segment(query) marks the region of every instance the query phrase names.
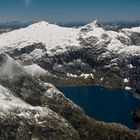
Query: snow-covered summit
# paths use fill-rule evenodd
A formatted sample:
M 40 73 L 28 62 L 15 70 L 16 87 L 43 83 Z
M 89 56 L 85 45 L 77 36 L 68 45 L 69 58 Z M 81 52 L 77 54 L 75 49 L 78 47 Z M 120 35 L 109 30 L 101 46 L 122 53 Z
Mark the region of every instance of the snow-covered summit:
M 44 21 L 36 23 L 31 25 L 26 28 L 24 28 L 7 33 L 1 34 L 0 37 L 0 49 L 4 51 L 15 50 L 15 49 L 20 50 L 25 47 L 30 46 L 34 44 L 41 43 L 45 46 L 46 53 L 52 55 L 65 52 L 69 49 L 67 48 L 77 49 L 81 48 L 81 38 L 90 43 L 91 44 L 98 44 L 102 44 L 108 42 L 108 46 L 106 46 L 106 49 L 110 51 L 114 51 L 115 53 L 124 52 L 130 54 L 131 52 L 136 53 L 134 52 L 139 53 L 139 47 L 134 47 L 133 41 L 131 41 L 130 34 L 131 33 L 132 34 L 135 32 L 140 33 L 140 27 L 136 27 L 131 29 L 126 29 L 122 30 L 119 32 L 111 31 L 107 31 L 102 28 L 101 25 L 98 20 L 95 20 L 95 21 L 84 26 L 76 29 L 74 28 L 61 27 L 57 25 L 48 23 Z M 34 49 L 30 57 L 36 57 L 38 54 L 42 56 L 44 50 L 40 49 Z M 96 37 L 98 41 L 98 43 L 94 40 L 92 42 L 89 42 L 89 38 L 94 38 Z M 129 35 L 128 33 L 129 30 Z M 86 47 L 88 46 L 83 46 Z
M 41 43 L 45 45 L 47 50 L 55 49 L 55 48 L 59 46 L 59 47 L 65 49 L 66 46 L 78 46 L 79 44 L 77 39 L 78 35 L 78 30 L 71 28 L 67 28 L 59 27 L 58 25 L 50 24 L 46 22 L 43 21 L 43 22 L 36 23 L 26 28 L 24 28 L 7 33 L 1 34 L 0 37 L 0 48 L 5 50 L 10 49 L 17 48 L 19 49 L 29 45 L 31 45 L 35 43 Z M 61 50 L 63 49 L 59 49 Z
M 101 27 L 101 23 L 97 20 L 94 21 L 86 25 L 87 26 L 89 26 L 93 28 L 97 28 Z
M 35 23 L 29 26 L 29 27 L 32 26 L 30 27 L 35 26 L 48 26 L 50 23 L 46 21 L 42 21 Z

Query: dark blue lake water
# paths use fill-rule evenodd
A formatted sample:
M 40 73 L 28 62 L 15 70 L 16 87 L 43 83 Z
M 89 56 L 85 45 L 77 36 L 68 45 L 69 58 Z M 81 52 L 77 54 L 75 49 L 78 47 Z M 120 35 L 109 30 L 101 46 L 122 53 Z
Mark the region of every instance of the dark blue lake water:
M 96 120 L 100 120 L 108 122 L 112 122 L 124 124 L 125 125 L 132 129 L 135 129 L 135 126 L 132 119 L 132 112 L 136 107 L 140 106 L 140 100 L 139 100 L 134 97 L 133 96 L 131 92 L 125 90 L 119 89 L 111 89 L 95 86 L 88 86 L 86 87 L 60 87 L 59 90 L 63 92 L 66 96 L 67 97 L 77 104 L 83 108 L 87 115 L 88 115 L 96 119 Z

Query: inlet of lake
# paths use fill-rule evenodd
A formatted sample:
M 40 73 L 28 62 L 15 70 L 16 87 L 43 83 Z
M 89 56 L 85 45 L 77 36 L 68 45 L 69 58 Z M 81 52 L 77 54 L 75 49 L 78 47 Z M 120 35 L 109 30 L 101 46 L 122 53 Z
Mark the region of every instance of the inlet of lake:
M 134 97 L 133 95 L 134 94 L 129 91 L 128 91 L 121 89 L 110 89 L 102 87 L 96 86 L 87 86 L 83 87 L 59 87 L 59 90 L 63 92 L 65 95 L 67 97 L 84 109 L 85 113 L 90 116 L 96 119 L 97 120 L 99 120 L 112 123 L 120 123 L 132 129 L 135 129 L 136 127 L 134 123 L 133 124 L 132 113 L 135 108 L 140 106 L 140 100 Z

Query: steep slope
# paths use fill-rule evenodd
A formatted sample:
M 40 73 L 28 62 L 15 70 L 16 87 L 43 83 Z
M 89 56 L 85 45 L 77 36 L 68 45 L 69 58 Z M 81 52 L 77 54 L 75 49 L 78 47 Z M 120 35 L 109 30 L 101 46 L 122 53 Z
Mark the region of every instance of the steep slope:
M 6 139 L 10 140 L 21 139 L 19 140 L 30 139 L 55 139 L 55 137 L 58 137 L 58 139 L 79 139 L 77 133 L 68 122 L 61 117 L 57 114 L 48 108 L 46 107 L 34 107 L 26 103 L 22 100 L 17 97 L 13 96 L 11 92 L 2 86 L 0 84 L 0 111 L 1 109 L 0 116 L 0 138 L 4 140 Z
M 5 33 L 1 35 L 0 36 L 0 40 L 1 48 L 5 50 L 9 50 L 11 48 L 15 49 L 17 48 L 19 50 L 27 46 L 35 44 L 42 43 L 45 47 L 47 53 L 51 55 L 52 55 L 52 52 L 49 52 L 54 50 L 57 52 L 61 53 L 68 50 L 67 48 L 72 46 L 76 47 L 73 49 L 77 49 L 76 46 L 79 47 L 81 46 L 81 41 L 78 39 L 82 38 L 84 39 L 88 39 L 91 37 L 97 38 L 99 44 L 104 41 L 104 43 L 110 41 L 108 47 L 106 48 L 110 51 L 116 51 L 126 47 L 128 52 L 129 50 L 128 44 L 132 48 L 134 47 L 129 36 L 121 31 L 122 32 L 106 31 L 100 26 L 99 25 L 98 21 L 95 21 L 83 27 L 75 29 L 73 28 L 69 28 L 61 27 L 57 25 L 50 24 L 46 22 L 43 21 L 38 23 L 28 26 L 30 27 L 20 29 L 9 33 Z M 138 33 L 139 32 L 139 28 L 133 28 L 131 29 L 127 29 L 132 33 L 135 29 Z M 87 47 L 89 46 L 84 46 Z
M 15 140 L 31 140 L 35 139 L 42 140 L 56 140 L 54 139 L 63 140 L 65 139 L 70 140 L 92 140 L 90 139 L 99 140 L 104 140 L 104 139 L 108 140 L 112 139 L 116 140 L 120 139 L 129 140 L 137 140 L 139 136 L 137 131 L 133 131 L 129 129 L 124 126 L 115 124 L 107 124 L 103 122 L 99 122 L 88 117 L 81 108 L 68 99 L 59 91 L 52 85 L 48 83 L 45 83 L 36 78 L 31 75 L 27 74 L 22 66 L 17 62 L 4 53 L 0 54 L 0 68 L 2 69 L 5 63 L 9 62 L 10 58 L 12 72 L 0 76 L 0 139 Z M 19 73 L 18 71 L 22 71 Z
M 37 43 L 41 43 L 46 46 L 45 48 L 49 54 L 50 50 L 51 52 L 51 49 L 55 49 L 59 52 L 60 50 L 61 52 L 61 48 L 65 49 L 65 47 L 71 45 L 71 46 L 75 45 L 74 46 L 78 45 L 78 42 L 76 38 L 78 37 L 78 31 L 75 29 L 66 28 L 58 27 L 60 26 L 50 24 L 46 22 L 42 21 L 42 22 L 37 23 L 25 28 L 10 32 L 9 34 L 3 34 L 0 36 L 1 40 L 0 41 L 1 47 L 8 49 L 10 48 L 14 48 L 20 49 L 26 46 L 33 45 L 31 44 Z M 60 48 L 58 51 L 57 48 L 57 47 Z
M 140 85 L 139 76 L 140 70 L 139 66 L 140 56 L 140 45 L 139 41 L 140 37 L 140 33 L 139 26 L 131 29 L 123 29 L 118 32 L 110 31 L 103 29 L 98 21 L 95 21 L 84 26 L 79 28 L 71 28 L 61 27 L 57 25 L 50 24 L 46 22 L 42 21 L 43 22 L 36 23 L 26 28 L 24 28 L 0 35 L 0 49 L 25 66 L 36 66 L 42 69 L 37 69 L 40 74 L 40 70 L 46 70 L 46 76 L 44 76 L 44 72 L 38 76 L 44 81 L 50 82 L 56 85 L 72 85 L 97 84 L 110 87 L 120 87 L 128 89 L 132 89 L 138 93 L 140 93 Z M 80 76 L 82 75 L 93 75 L 86 78 Z M 124 81 L 127 79 L 127 82 Z

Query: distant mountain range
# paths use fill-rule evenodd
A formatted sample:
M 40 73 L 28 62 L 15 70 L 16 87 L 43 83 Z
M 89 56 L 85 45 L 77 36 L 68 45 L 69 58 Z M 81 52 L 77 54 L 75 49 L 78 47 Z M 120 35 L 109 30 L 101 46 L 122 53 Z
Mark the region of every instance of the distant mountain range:
M 127 28 L 136 27 L 140 26 L 140 20 L 135 20 L 137 21 L 116 21 L 102 22 L 102 25 L 104 29 L 110 30 L 114 30 L 116 31 L 123 28 Z M 4 29 L 2 30 L 6 29 L 4 30 L 9 29 L 13 30 L 15 29 L 24 28 L 36 22 L 33 21 L 27 22 L 13 21 L 11 22 L 6 22 L 0 23 L 0 29 Z M 80 21 L 82 22 L 78 21 L 80 22 L 58 22 L 54 23 L 54 22 L 51 24 L 56 24 L 63 27 L 78 27 L 83 26 L 89 23 L 90 22 L 84 22 Z

